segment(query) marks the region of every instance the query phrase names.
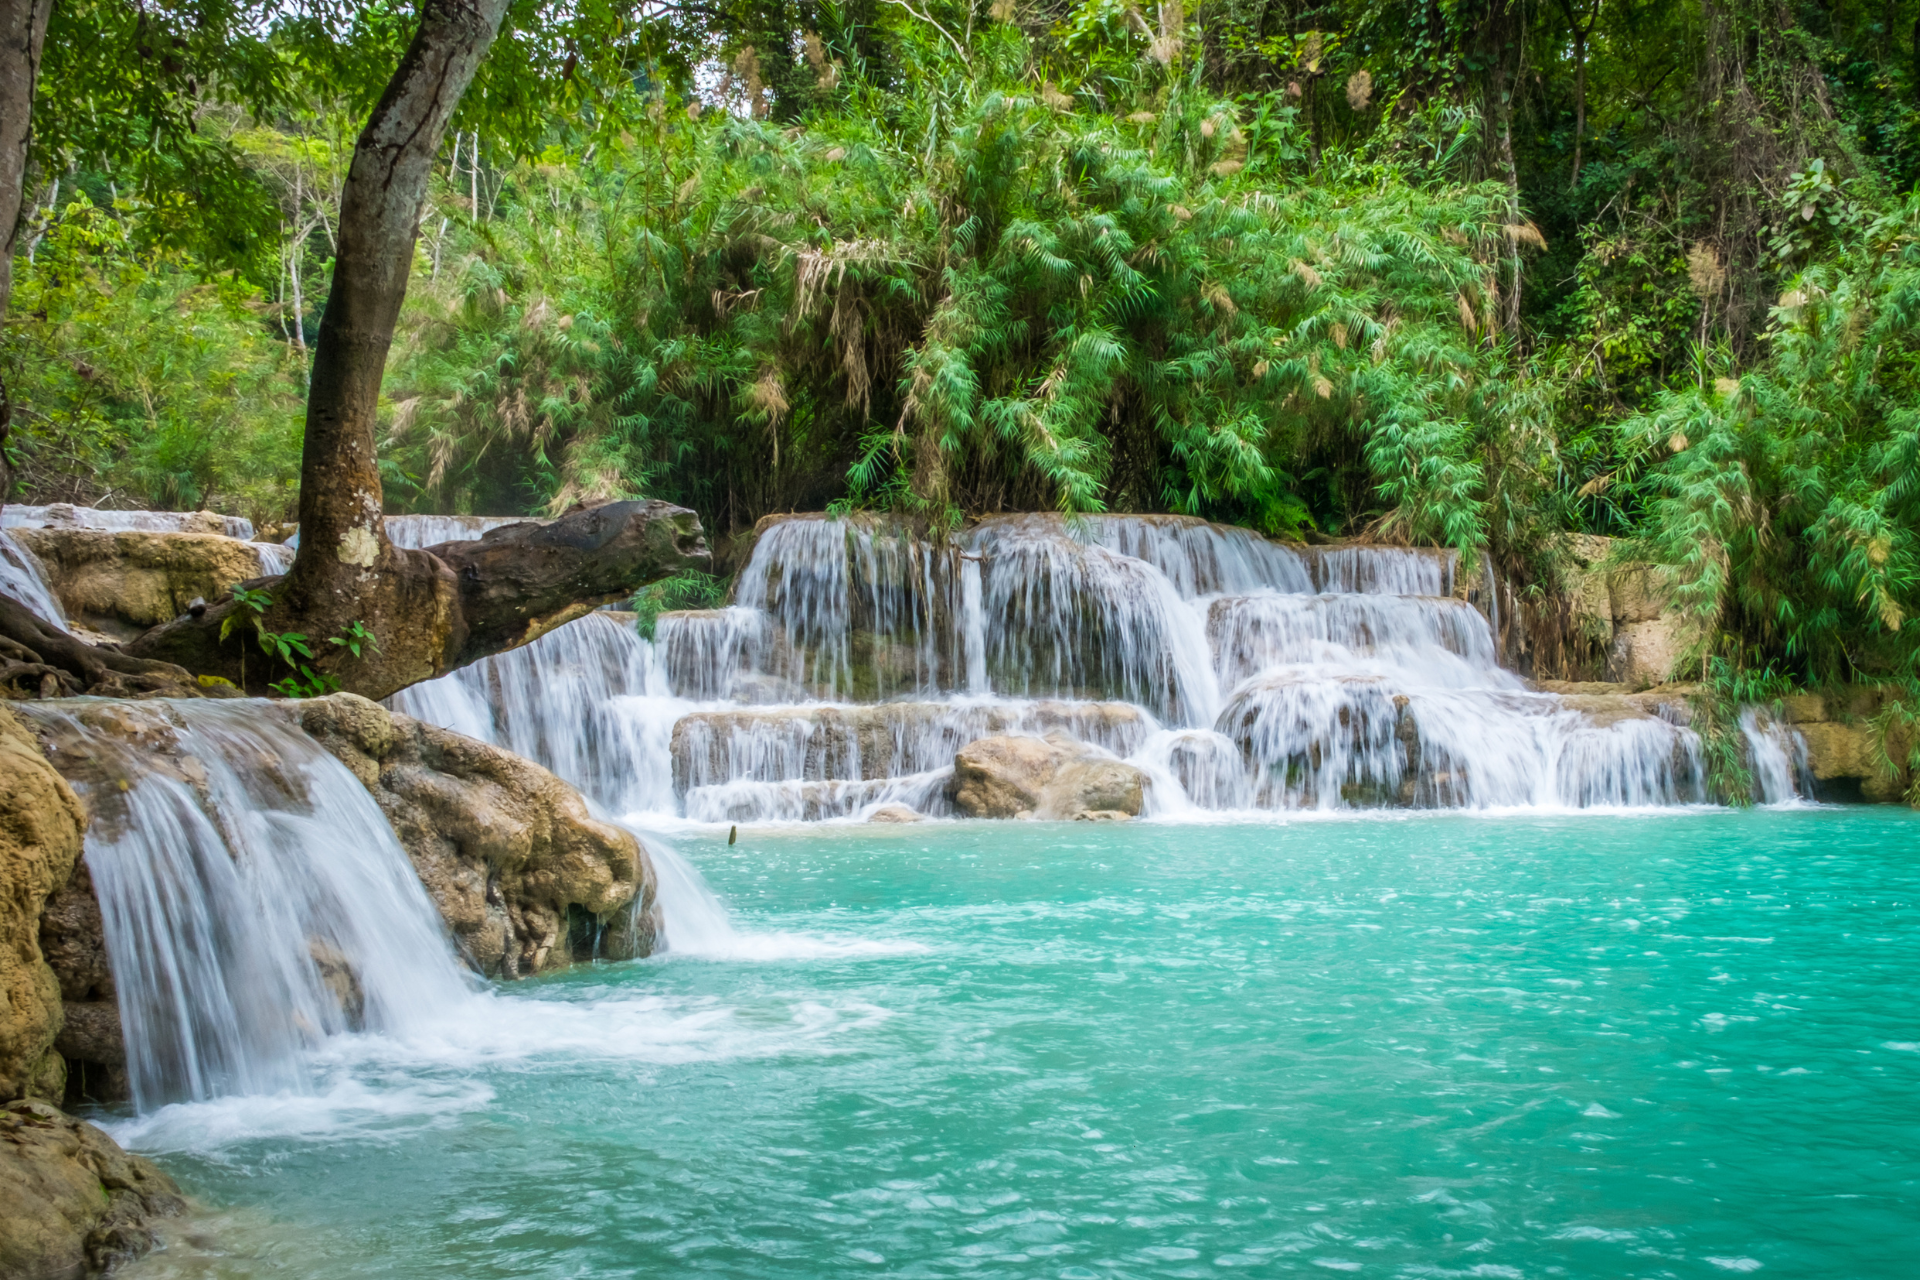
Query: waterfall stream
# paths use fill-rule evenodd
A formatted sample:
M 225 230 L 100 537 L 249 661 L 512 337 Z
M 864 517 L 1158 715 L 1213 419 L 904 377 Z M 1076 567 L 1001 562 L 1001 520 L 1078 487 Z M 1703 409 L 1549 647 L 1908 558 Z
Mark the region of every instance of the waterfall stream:
M 886 803 L 943 816 L 954 752 L 983 736 L 1058 732 L 1135 764 L 1148 775 L 1147 815 L 1390 807 L 1495 809 L 1669 806 L 1706 800 L 1700 742 L 1678 709 L 1535 692 L 1499 664 L 1489 621 L 1462 598 L 1455 555 L 1421 548 L 1281 546 L 1247 531 L 1175 516 L 992 516 L 955 535 L 931 540 L 886 519 L 781 518 L 762 530 L 728 608 L 661 614 L 651 642 L 605 612 L 568 625 L 529 646 L 396 695 L 393 708 L 529 754 L 628 819 L 745 822 L 860 818 Z M 1777 803 L 1806 792 L 1790 729 L 1749 730 L 1759 800 Z
M 308 1051 L 329 1035 L 350 1030 L 402 1032 L 446 1011 L 469 993 L 436 912 L 383 814 L 360 781 L 304 734 L 249 702 L 82 703 L 18 704 L 47 733 L 55 761 L 81 794 L 91 814 L 85 856 L 101 911 L 124 1033 L 134 1102 L 143 1111 L 171 1102 L 306 1090 Z

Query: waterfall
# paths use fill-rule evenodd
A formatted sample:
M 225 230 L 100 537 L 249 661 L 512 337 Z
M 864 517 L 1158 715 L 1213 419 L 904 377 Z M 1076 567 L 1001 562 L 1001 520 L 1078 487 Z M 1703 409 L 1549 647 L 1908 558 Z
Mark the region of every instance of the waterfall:
M 169 1102 L 308 1089 L 306 1053 L 328 1035 L 350 1030 L 401 1031 L 441 1014 L 468 991 L 436 912 L 381 811 L 349 770 L 258 701 L 20 704 L 51 740 L 51 756 L 85 799 L 91 816 L 84 854 L 103 917 L 135 1103 L 142 1112 Z
M 216 513 L 97 509 L 61 503 L 42 506 L 8 505 L 0 509 L 0 527 L 91 529 L 116 532 L 215 532 L 244 541 L 251 541 L 255 535 L 254 525 L 247 518 Z
M 580 620 L 525 648 L 396 696 L 395 708 L 530 754 L 627 819 L 765 823 L 859 817 L 893 802 L 942 816 L 955 753 L 983 736 L 1060 733 L 1130 761 L 1146 774 L 1149 816 L 1252 810 L 1645 806 L 1704 802 L 1701 749 L 1683 708 L 1536 693 L 1500 664 L 1488 619 L 1461 598 L 1457 556 L 1447 550 L 1360 546 L 1287 547 L 1244 530 L 1182 516 L 995 516 L 937 538 L 891 517 L 782 516 L 763 526 L 727 608 L 661 614 L 650 642 L 612 614 Z
M 253 544 L 259 557 L 262 576 L 282 575 L 290 571 L 297 549 L 291 544 L 258 542 Z
M 42 620 L 62 630 L 68 630 L 68 621 L 58 600 L 53 593 L 42 565 L 36 556 L 4 529 L 0 527 L 0 592 L 27 608 Z
M 1779 723 L 1772 715 L 1758 708 L 1746 708 L 1739 717 L 1739 723 L 1753 780 L 1753 799 L 1760 804 L 1783 804 L 1805 799 L 1813 794 L 1813 777 L 1805 737 L 1790 726 Z
M 385 517 L 385 530 L 389 539 L 397 548 L 418 549 L 455 541 L 476 540 L 492 529 L 528 522 L 545 523 L 531 517 L 511 516 L 503 517 L 481 516 L 396 515 Z

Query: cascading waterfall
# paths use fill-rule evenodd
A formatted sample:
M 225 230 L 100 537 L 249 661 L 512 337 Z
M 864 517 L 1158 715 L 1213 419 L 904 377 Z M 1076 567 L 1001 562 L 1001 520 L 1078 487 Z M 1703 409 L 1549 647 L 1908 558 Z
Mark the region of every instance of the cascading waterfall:
M 68 629 L 68 622 L 63 609 L 52 590 L 42 565 L 36 556 L 4 529 L 0 527 L 0 592 L 26 607 L 44 621 L 64 630 Z
M 1807 745 L 1802 736 L 1760 708 L 1749 708 L 1741 713 L 1739 722 L 1753 779 L 1754 801 L 1763 804 L 1785 804 L 1813 794 L 1813 776 Z
M 1699 741 L 1678 710 L 1539 694 L 1499 666 L 1488 620 L 1460 597 L 1456 557 L 1449 551 L 1355 546 L 1287 547 L 1242 530 L 1171 516 L 994 516 L 937 541 L 889 518 L 812 516 L 780 518 L 762 530 L 728 608 L 661 614 L 651 643 L 606 613 L 570 624 L 531 646 L 397 696 L 395 708 L 528 753 L 627 818 L 741 822 L 857 818 L 885 803 L 943 815 L 954 752 L 984 736 L 1058 732 L 1128 760 L 1148 774 L 1148 815 L 1247 810 L 1645 806 L 1702 802 L 1706 797 Z M 1792 796 L 1805 782 L 1767 766 L 1765 795 Z M 1750 736 L 1751 750 L 1793 751 L 1790 731 Z
M 436 913 L 384 816 L 349 770 L 258 702 L 80 703 L 21 704 L 51 739 L 53 758 L 82 794 L 92 815 L 84 853 L 102 913 L 136 1107 L 144 1111 L 169 1102 L 306 1089 L 307 1051 L 328 1035 L 348 1030 L 404 1031 L 444 1013 L 469 993 Z
M 11 504 L 0 509 L 0 527 L 92 529 L 115 532 L 163 532 L 206 531 L 207 513 L 139 510 L 110 510 L 63 504 L 36 506 Z M 224 536 L 250 541 L 256 536 L 252 522 L 243 516 L 216 516 Z

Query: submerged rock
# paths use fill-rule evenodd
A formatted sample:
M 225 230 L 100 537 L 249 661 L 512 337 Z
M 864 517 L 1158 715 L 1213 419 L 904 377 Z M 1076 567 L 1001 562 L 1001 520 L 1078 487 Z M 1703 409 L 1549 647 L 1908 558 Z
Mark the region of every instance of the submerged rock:
M 181 1213 L 186 1206 L 177 1186 L 147 1159 L 124 1152 L 106 1133 L 43 1102 L 23 1100 L 0 1107 L 0 1261 L 0 1275 L 41 1280 L 66 1280 L 101 1274 L 150 1250 L 155 1245 L 152 1220 Z
M 905 804 L 889 803 L 880 806 L 867 816 L 867 821 L 871 823 L 892 824 L 905 824 L 923 821 L 925 816 Z
M 963 815 L 980 818 L 1073 818 L 1086 813 L 1113 813 L 1136 817 L 1143 807 L 1146 775 L 1136 767 L 1098 752 L 1057 732 L 1046 737 L 1004 736 L 982 739 L 956 753 L 950 794 L 955 808 Z

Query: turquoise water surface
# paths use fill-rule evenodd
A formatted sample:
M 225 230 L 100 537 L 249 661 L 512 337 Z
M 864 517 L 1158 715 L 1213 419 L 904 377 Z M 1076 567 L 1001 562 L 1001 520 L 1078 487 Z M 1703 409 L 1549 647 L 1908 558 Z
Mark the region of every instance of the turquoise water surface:
M 1344 1273 L 1387 1277 L 1916 1276 L 1920 1258 L 1920 814 L 1887 809 L 1529 817 L 1432 816 L 1215 826 L 990 823 L 824 828 L 676 841 L 731 906 L 741 935 L 725 954 L 599 966 L 478 996 L 429 1035 L 336 1043 L 312 1097 L 232 1100 L 108 1122 L 121 1139 L 151 1152 L 212 1210 L 126 1276 L 503 1277 L 1167 1277 Z

